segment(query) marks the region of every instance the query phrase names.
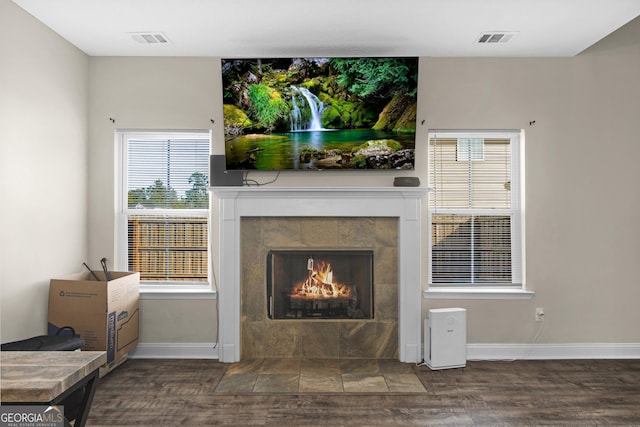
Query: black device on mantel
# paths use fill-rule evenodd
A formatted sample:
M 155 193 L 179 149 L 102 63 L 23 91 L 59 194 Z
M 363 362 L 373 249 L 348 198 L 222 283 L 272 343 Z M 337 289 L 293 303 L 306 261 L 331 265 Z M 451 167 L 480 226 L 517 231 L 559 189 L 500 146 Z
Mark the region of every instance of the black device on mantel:
M 394 186 L 399 187 L 417 187 L 420 185 L 420 181 L 418 177 L 395 177 L 394 180 Z
M 226 170 L 226 162 L 225 155 L 211 155 L 210 158 L 209 181 L 211 186 L 243 186 L 243 176 L 244 172 L 241 170 Z

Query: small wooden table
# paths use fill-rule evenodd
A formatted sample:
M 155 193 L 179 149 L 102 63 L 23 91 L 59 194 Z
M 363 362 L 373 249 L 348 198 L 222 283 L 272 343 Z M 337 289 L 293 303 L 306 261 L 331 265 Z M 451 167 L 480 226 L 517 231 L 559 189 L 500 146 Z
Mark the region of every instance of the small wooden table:
M 0 396 L 2 405 L 28 404 L 32 405 L 47 404 L 57 405 L 79 388 L 84 388 L 84 393 L 78 414 L 74 426 L 83 427 L 86 422 L 98 379 L 99 367 L 106 363 L 106 353 L 102 351 L 0 351 Z

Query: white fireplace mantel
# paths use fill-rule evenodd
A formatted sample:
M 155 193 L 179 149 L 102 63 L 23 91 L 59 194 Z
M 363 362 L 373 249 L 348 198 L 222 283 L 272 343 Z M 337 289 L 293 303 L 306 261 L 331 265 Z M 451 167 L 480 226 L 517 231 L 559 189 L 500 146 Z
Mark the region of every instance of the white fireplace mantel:
M 420 219 L 421 203 L 428 190 L 424 187 L 343 187 L 337 188 L 313 187 L 209 187 L 219 201 L 219 283 L 218 287 L 219 327 L 219 359 L 223 362 L 235 362 L 240 360 L 241 327 L 240 282 L 241 278 L 240 253 L 240 221 L 242 217 L 398 217 L 398 275 L 399 287 L 398 338 L 399 360 L 403 362 L 417 362 L 421 360 L 421 234 Z

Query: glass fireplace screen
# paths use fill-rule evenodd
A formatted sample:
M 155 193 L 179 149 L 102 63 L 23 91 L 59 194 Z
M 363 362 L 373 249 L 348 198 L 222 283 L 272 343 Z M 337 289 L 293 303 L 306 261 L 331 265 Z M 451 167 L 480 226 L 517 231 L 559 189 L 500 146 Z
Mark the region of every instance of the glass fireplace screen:
M 267 266 L 267 301 L 269 318 L 274 319 L 373 319 L 373 250 L 290 250 L 271 250 L 268 255 Z

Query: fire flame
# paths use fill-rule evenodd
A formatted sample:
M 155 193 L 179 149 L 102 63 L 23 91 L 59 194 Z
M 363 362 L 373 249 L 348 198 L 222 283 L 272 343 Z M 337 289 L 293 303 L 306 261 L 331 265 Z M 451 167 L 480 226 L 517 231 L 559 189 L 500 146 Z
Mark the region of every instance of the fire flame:
M 309 275 L 305 280 L 295 285 L 290 295 L 297 298 L 313 299 L 322 298 L 343 298 L 351 296 L 351 288 L 347 285 L 334 282 L 333 275 L 333 271 L 330 264 L 320 260 L 317 268 L 309 269 Z

